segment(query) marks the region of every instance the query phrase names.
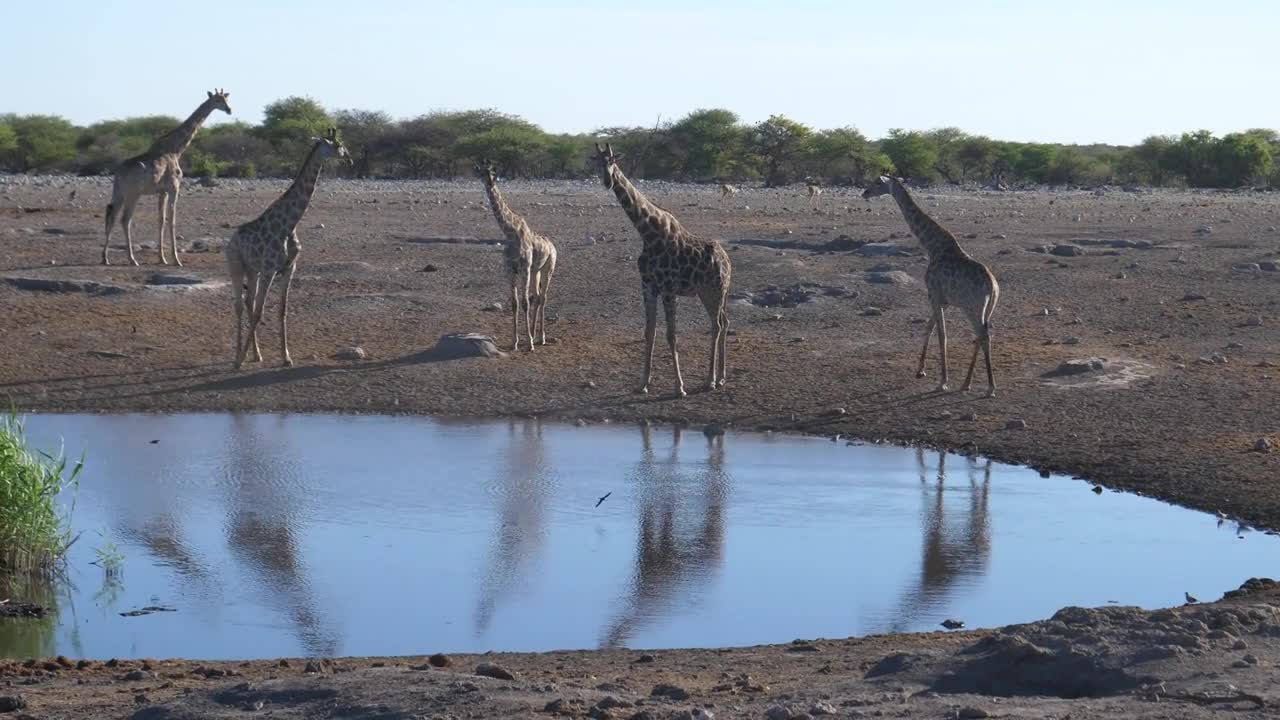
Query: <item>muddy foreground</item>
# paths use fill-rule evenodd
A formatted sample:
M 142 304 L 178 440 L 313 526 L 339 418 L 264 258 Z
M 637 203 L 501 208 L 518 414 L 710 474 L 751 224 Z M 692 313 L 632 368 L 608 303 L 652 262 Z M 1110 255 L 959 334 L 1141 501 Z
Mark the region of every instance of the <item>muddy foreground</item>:
M 264 363 L 232 372 L 233 315 L 220 248 L 234 225 L 254 217 L 285 187 L 281 181 L 234 182 L 185 190 L 177 211 L 185 268 L 157 266 L 155 204 L 143 204 L 134 228 L 140 267 L 128 266 L 118 230 L 110 268 L 100 266 L 102 211 L 110 187 L 97 179 L 4 179 L 0 191 L 0 389 L 25 411 L 324 411 L 536 416 L 586 422 L 671 422 L 821 434 L 946 448 L 1078 475 L 1115 490 L 1129 490 L 1237 518 L 1263 529 L 1280 529 L 1280 438 L 1280 410 L 1273 399 L 1280 370 L 1280 195 L 1255 193 L 920 191 L 918 197 L 1002 282 L 994 336 L 997 396 L 987 400 L 981 367 L 971 393 L 958 392 L 972 347 L 971 332 L 954 311 L 948 324 L 951 391 L 937 394 L 937 344 L 930 348 L 927 379 L 913 377 L 928 309 L 922 281 L 925 260 L 889 199 L 867 203 L 850 191 L 829 188 L 814 211 L 799 190 L 746 190 L 721 203 L 712 187 L 650 184 L 644 189 L 698 233 L 726 241 L 735 267 L 727 387 L 705 394 L 708 320 L 694 300 L 681 301 L 679 341 L 688 398 L 670 395 L 675 380 L 660 327 L 651 395 L 638 396 L 642 319 L 635 259 L 640 241 L 611 196 L 594 183 L 508 183 L 508 200 L 560 248 L 548 313 L 551 345 L 501 358 L 445 359 L 431 351 L 440 335 L 481 332 L 510 348 L 509 291 L 499 269 L 499 235 L 478 182 L 426 183 L 323 181 L 300 231 L 303 252 L 290 299 L 290 346 L 296 367 L 281 369 L 274 294 L 261 333 Z M 682 686 L 692 699 L 608 710 L 618 718 L 649 710 L 658 718 L 711 702 L 718 717 L 760 717 L 774 704 L 809 712 L 825 692 L 840 716 L 886 712 L 935 716 L 969 703 L 994 714 L 1079 717 L 1118 711 L 1169 716 L 1169 706 L 1140 699 L 1131 686 L 1100 692 L 1108 701 L 1054 701 L 1028 709 L 1015 702 L 954 695 L 941 679 L 978 658 L 957 652 L 981 639 L 974 634 L 901 636 L 815 643 L 818 653 L 784 647 L 656 653 L 656 662 L 632 664 L 638 653 L 603 652 L 500 657 L 517 681 L 472 678 L 476 658 L 459 658 L 442 670 L 409 670 L 423 661 L 339 661 L 337 674 L 250 663 L 243 679 L 164 678 L 195 664 L 156 665 L 157 679 L 116 683 L 121 668 L 62 671 L 23 692 L 35 717 L 92 717 L 49 705 L 58 697 L 119 704 L 118 715 L 183 694 L 191 708 L 153 717 L 236 715 L 255 692 L 276 710 L 323 716 L 345 706 L 349 717 L 518 716 L 561 697 L 583 715 L 606 694 L 633 703 L 663 681 Z M 1116 667 L 1194 692 L 1200 683 L 1271 679 L 1271 615 L 1253 630 L 1230 631 L 1249 648 L 1209 635 L 1220 628 L 1196 614 L 1205 631 L 1150 626 L 1145 613 L 1108 607 L 1085 626 Z M 1029 647 L 989 647 L 983 652 L 1023 654 L 1031 663 L 1086 662 L 1048 641 L 1086 630 L 1047 622 Z M 863 680 L 867 668 L 897 651 L 926 657 L 904 670 Z M 248 681 L 257 686 L 222 704 L 206 690 Z M 969 685 L 965 692 L 1067 694 L 1027 688 Z M 1137 658 L 1142 647 L 1179 647 L 1168 657 Z M 377 703 L 404 709 L 404 716 L 350 709 Z M 1273 613 L 1271 593 L 1249 598 L 1257 613 Z M 291 683 L 327 688 L 324 696 L 293 693 Z M 734 686 L 742 672 L 767 692 Z M 1172 715 L 1203 711 L 1190 699 Z M 1061 370 L 1064 361 L 1102 360 Z

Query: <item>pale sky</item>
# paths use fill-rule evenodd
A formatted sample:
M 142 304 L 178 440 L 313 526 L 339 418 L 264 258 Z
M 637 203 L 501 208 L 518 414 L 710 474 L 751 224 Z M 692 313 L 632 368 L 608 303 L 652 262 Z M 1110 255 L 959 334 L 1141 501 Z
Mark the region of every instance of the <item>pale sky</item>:
M 59 114 L 79 124 L 150 113 L 186 117 L 214 86 L 229 89 L 234 118 L 257 123 L 265 104 L 288 95 L 310 95 L 328 108 L 380 109 L 402 119 L 432 111 L 488 107 L 520 115 L 552 132 L 586 132 L 605 125 L 650 125 L 704 107 L 726 107 L 751 123 L 778 112 L 817 128 L 853 125 L 875 139 L 893 127 L 916 129 L 951 126 L 1001 139 L 1132 144 L 1147 136 L 1206 128 L 1219 134 L 1254 127 L 1280 127 L 1280 91 L 1274 52 L 1280 5 L 1272 0 L 932 0 L 864 2 L 849 0 L 683 0 L 487 0 L 458 2 L 395 0 L 219 0 L 192 2 L 136 0 L 6 2 L 0 77 L 0 112 Z

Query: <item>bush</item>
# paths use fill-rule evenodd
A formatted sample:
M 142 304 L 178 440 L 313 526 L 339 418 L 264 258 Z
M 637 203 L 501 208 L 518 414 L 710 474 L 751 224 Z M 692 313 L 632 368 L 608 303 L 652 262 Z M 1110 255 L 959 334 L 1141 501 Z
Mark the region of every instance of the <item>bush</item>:
M 32 453 L 26 446 L 24 425 L 14 411 L 0 418 L 0 573 L 45 573 L 58 568 L 73 540 L 70 533 L 70 511 L 63 515 L 58 497 L 66 488 L 75 488 L 83 463 L 83 456 L 66 475 L 66 460 L 62 454 Z

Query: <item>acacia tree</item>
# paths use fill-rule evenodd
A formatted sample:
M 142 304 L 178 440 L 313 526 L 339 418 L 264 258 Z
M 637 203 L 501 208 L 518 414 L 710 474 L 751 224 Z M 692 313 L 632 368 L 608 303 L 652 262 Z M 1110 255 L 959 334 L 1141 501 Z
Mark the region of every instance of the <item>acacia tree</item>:
M 892 161 L 897 173 L 903 177 L 926 181 L 934 177 L 938 156 L 937 148 L 925 134 L 917 131 L 907 131 L 897 128 L 889 130 L 889 136 L 881 141 L 880 148 Z
M 393 125 L 391 117 L 386 113 L 381 111 L 353 109 L 341 109 L 333 111 L 333 121 L 341 132 L 345 143 L 356 160 L 353 175 L 362 178 L 372 174 L 375 158 L 374 151 L 381 149 L 382 141 L 391 130 Z
M 740 152 L 744 133 L 738 123 L 738 116 L 729 110 L 721 109 L 700 109 L 694 111 L 670 127 L 667 132 L 672 152 L 679 164 L 682 176 L 699 178 L 718 177 L 724 173 L 730 157 Z
M 11 168 L 23 172 L 31 170 L 57 169 L 69 164 L 77 157 L 76 142 L 79 133 L 73 124 L 61 117 L 48 115 L 0 116 L 0 123 L 10 128 L 14 136 L 14 147 L 11 152 Z
M 793 177 L 794 163 L 801 155 L 812 132 L 810 128 L 803 124 L 780 115 L 773 115 L 767 120 L 756 125 L 752 132 L 751 141 L 752 150 L 763 159 L 765 167 L 765 183 L 768 188 L 787 184 Z
M 276 155 L 275 170 L 286 176 L 295 172 L 311 145 L 313 137 L 322 136 L 334 123 L 327 111 L 317 102 L 309 97 L 292 96 L 271 103 L 264 108 L 262 124 L 256 128 L 257 135 L 270 143 Z

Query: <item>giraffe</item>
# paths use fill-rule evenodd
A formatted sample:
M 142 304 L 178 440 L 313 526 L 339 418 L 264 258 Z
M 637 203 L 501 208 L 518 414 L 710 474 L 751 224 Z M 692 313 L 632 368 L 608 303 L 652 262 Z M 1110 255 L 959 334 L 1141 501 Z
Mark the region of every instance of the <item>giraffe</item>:
M 712 322 L 710 366 L 706 389 L 712 390 L 726 383 L 725 355 L 728 326 L 727 301 L 732 272 L 729 256 L 717 241 L 699 238 L 687 231 L 671 213 L 651 202 L 630 182 L 616 162 L 623 156 L 613 151 L 609 143 L 602 148 L 596 143 L 596 162 L 605 188 L 613 190 L 621 206 L 642 238 L 643 246 L 637 262 L 641 279 L 645 313 L 643 379 L 638 393 L 647 393 L 651 377 L 651 363 L 655 339 L 657 302 L 661 297 L 665 313 L 667 339 L 676 376 L 676 394 L 682 397 L 686 395 L 678 357 L 676 337 L 676 297 L 681 296 L 697 296 L 702 302 Z
M 190 145 L 196 133 L 214 110 L 221 110 L 229 115 L 231 110 L 227 100 L 229 93 L 221 89 L 207 92 L 207 97 L 181 125 L 157 139 L 144 153 L 125 160 L 117 166 L 113 176 L 112 198 L 105 210 L 105 239 L 102 254 L 103 265 L 110 265 L 108 251 L 113 229 L 118 219 L 123 226 L 130 261 L 135 267 L 139 264 L 134 255 L 132 239 L 132 218 L 137 204 L 143 195 L 159 195 L 159 237 L 158 248 L 161 264 L 168 264 L 164 251 L 165 232 L 168 228 L 175 265 L 183 266 L 178 256 L 176 229 L 176 204 L 183 174 L 180 164 L 181 156 Z
M 811 178 L 806 178 L 805 180 L 807 197 L 808 197 L 810 208 L 816 208 L 819 196 L 822 192 L 822 187 L 815 181 Z
M 519 350 L 520 340 L 519 320 L 521 289 L 523 283 L 523 300 L 530 353 L 534 348 L 534 334 L 540 330 L 539 344 L 546 345 L 545 310 L 551 279 L 556 267 L 557 250 L 550 240 L 532 231 L 526 220 L 510 208 L 497 186 L 497 173 L 495 164 L 488 160 L 480 160 L 475 165 L 475 171 L 483 182 L 493 213 L 507 240 L 504 252 L 504 262 L 511 288 L 513 323 L 513 351 Z M 531 285 L 534 295 L 530 297 Z
M 988 383 L 987 397 L 994 396 L 996 388 L 992 369 L 990 336 L 991 318 L 999 297 L 999 285 L 994 275 L 984 264 L 973 258 L 964 251 L 953 234 L 933 219 L 915 203 L 900 179 L 881 175 L 878 181 L 865 190 L 862 198 L 871 199 L 888 193 L 896 200 L 908 225 L 929 255 L 925 277 L 932 313 L 925 330 L 925 338 L 916 377 L 926 377 L 924 367 L 931 334 L 936 324 L 940 349 L 941 377 L 937 390 L 947 390 L 948 379 L 944 309 L 950 305 L 958 306 L 973 326 L 976 335 L 973 353 L 962 391 L 970 390 L 979 349 L 984 353 Z
M 739 191 L 738 187 L 725 183 L 720 183 L 720 196 L 721 200 L 727 197 L 736 195 Z
M 256 362 L 262 360 L 256 333 L 271 286 L 277 274 L 283 277 L 279 312 L 282 362 L 284 366 L 292 366 L 287 340 L 287 315 L 289 290 L 301 247 L 296 228 L 308 207 L 315 189 L 324 161 L 330 158 L 341 158 L 352 164 L 352 157 L 331 127 L 326 137 L 313 139 L 314 143 L 295 180 L 283 194 L 255 219 L 239 226 L 226 245 L 224 250 L 232 287 L 236 320 L 236 351 L 234 367 L 239 370 L 251 344 Z M 248 307 L 248 339 L 242 346 L 243 314 Z

